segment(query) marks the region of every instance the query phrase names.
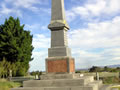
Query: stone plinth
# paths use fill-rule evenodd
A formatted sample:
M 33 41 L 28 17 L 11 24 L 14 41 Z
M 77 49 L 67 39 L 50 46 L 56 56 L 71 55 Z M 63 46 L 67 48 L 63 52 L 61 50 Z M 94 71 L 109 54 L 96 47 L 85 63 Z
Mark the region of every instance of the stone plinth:
M 24 81 L 23 86 L 24 87 L 11 89 L 12 90 L 109 90 L 111 89 L 107 86 L 103 86 L 102 81 L 94 81 L 94 77 L 92 76 L 86 76 L 80 77 L 80 75 L 78 74 L 60 74 L 54 75 L 56 74 L 52 75 L 53 74 L 47 76 L 47 77 L 51 76 L 55 78 L 51 79 L 52 78 L 45 79 L 45 78 L 42 80 L 36 80 Z M 63 78 L 64 75 L 67 78 Z M 58 77 L 62 79 L 57 79 Z
M 81 77 L 80 75 L 82 74 L 45 74 L 44 76 L 44 74 L 40 76 L 40 80 L 47 80 L 60 79 L 79 79 L 77 78 L 81 79 L 85 79 L 91 82 L 94 81 L 94 77 L 92 76 L 87 76 Z
M 95 81 L 93 76 L 85 76 L 81 77 L 80 74 L 48 74 L 40 76 L 42 77 L 41 80 L 36 80 L 24 81 L 23 83 L 23 87 L 11 89 L 12 90 L 110 90 L 110 87 L 108 86 L 103 85 L 102 82 L 103 81 Z
M 71 49 L 67 47 L 55 47 L 53 48 L 49 48 L 48 51 L 48 57 L 57 57 L 55 56 L 60 57 L 60 56 L 63 57 L 67 56 L 67 57 L 71 56 Z
M 55 74 L 60 73 L 74 73 L 75 71 L 75 65 L 74 58 L 68 57 L 49 57 L 51 58 L 47 58 L 46 61 L 46 72 L 49 73 L 57 73 Z
M 60 87 L 73 86 L 83 86 L 88 85 L 88 84 L 93 82 L 95 80 L 89 76 L 89 77 L 78 78 L 74 79 L 58 79 L 44 80 L 36 80 L 24 81 L 23 86 L 24 87 Z

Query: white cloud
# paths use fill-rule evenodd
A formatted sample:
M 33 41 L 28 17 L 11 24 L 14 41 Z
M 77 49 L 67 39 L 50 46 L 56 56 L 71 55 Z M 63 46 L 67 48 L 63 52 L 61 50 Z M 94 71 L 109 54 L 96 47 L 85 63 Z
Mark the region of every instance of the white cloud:
M 107 0 L 107 2 L 109 2 L 107 6 L 106 5 L 106 10 L 103 11 L 106 12 L 108 14 L 116 13 L 120 11 L 120 0 Z
M 15 0 L 12 1 L 14 6 L 18 8 L 26 8 L 33 11 L 38 11 L 38 8 L 33 5 L 37 4 L 41 4 L 41 1 L 39 0 L 23 0 L 25 1 L 21 0 L 18 0 L 14 1 Z
M 0 14 L 8 14 L 12 12 L 12 10 L 6 7 L 4 3 L 2 3 L 1 6 L 1 10 Z
M 25 26 L 25 30 L 30 30 L 32 34 L 36 33 L 34 34 L 38 33 L 42 33 L 46 31 L 47 29 L 48 31 L 47 25 L 41 26 L 43 25 L 39 24 L 35 23 L 36 24 L 30 24 L 32 25 L 26 24 Z
M 37 49 L 41 48 L 42 49 L 48 48 L 50 43 L 50 38 L 49 38 L 42 34 L 38 34 L 34 36 L 36 37 L 33 38 L 33 46 Z
M 74 53 L 75 52 L 73 55 L 75 58 L 76 66 L 77 70 L 79 68 L 89 68 L 93 66 L 104 66 L 108 65 L 119 64 L 120 62 L 120 48 L 111 48 L 113 49 L 108 48 L 110 49 L 105 49 L 100 52 L 96 53 L 96 52 L 89 51 L 80 49 L 73 49 Z
M 96 16 L 100 15 L 104 9 L 105 8 L 107 7 L 105 7 L 106 3 L 109 3 L 104 0 L 98 0 L 100 1 L 96 0 L 98 1 L 95 3 L 86 4 L 85 6 L 84 6 L 87 12 L 89 12 L 89 14 L 92 14 Z
M 70 43 L 72 47 L 80 47 L 85 49 L 96 48 L 104 48 L 119 47 L 120 43 L 120 26 L 119 28 L 120 24 L 120 17 L 115 17 L 117 18 L 112 19 L 114 20 L 102 22 L 96 23 L 88 23 L 88 28 L 84 29 L 80 29 L 76 30 L 70 32 L 69 39 L 70 37 Z
M 33 46 L 34 48 L 32 57 L 34 58 L 33 61 L 30 62 L 30 71 L 32 71 L 41 70 L 41 71 L 45 70 L 45 58 L 49 57 L 48 56 L 48 50 L 50 43 L 50 38 L 49 38 L 42 34 L 36 34 L 33 39 Z
M 12 3 L 15 8 L 25 8 L 33 11 L 36 12 L 40 10 L 42 9 L 36 6 L 37 5 L 41 5 L 45 4 L 43 5 L 48 4 L 48 0 L 5 0 L 6 3 Z
M 33 12 L 39 13 L 38 12 L 40 13 L 42 11 L 48 13 L 50 13 L 50 10 L 47 8 L 41 8 L 38 6 L 36 5 L 44 5 L 42 4 L 47 5 L 48 4 L 48 0 L 3 0 L 0 4 L 1 8 L 0 9 L 1 13 L 0 11 L 0 15 L 6 15 L 15 14 L 20 17 L 22 17 L 23 11 L 22 9 L 24 8 Z M 8 9 L 7 5 L 10 6 Z
M 118 16 L 111 20 L 97 23 L 88 23 L 88 27 L 86 28 L 75 30 L 69 32 L 69 43 L 71 48 L 72 46 L 73 52 L 73 56 L 76 57 L 76 67 L 79 68 L 84 68 L 89 67 L 94 65 L 98 65 L 100 66 L 105 65 L 116 64 L 120 63 L 120 31 L 120 17 Z M 97 52 L 93 52 L 93 50 L 97 50 Z M 102 48 L 104 50 L 99 50 Z
M 17 16 L 22 17 L 22 12 L 20 10 L 13 8 L 8 8 L 6 4 L 5 3 L 1 3 L 0 6 L 1 4 L 0 12 L 0 16 L 12 14 L 16 14 Z
M 82 17 L 80 18 L 88 18 L 86 19 L 91 18 L 97 16 L 97 17 L 102 16 L 108 16 L 106 17 L 110 16 L 115 15 L 119 13 L 120 13 L 120 7 L 119 3 L 120 5 L 120 0 L 92 0 L 94 1 L 89 0 L 91 1 L 87 0 L 89 1 L 82 6 L 76 6 L 72 8 L 72 9 L 67 11 L 67 17 L 69 21 L 73 20 L 75 17 L 80 16 Z M 70 18 L 71 17 L 73 18 Z
M 90 52 L 89 52 L 86 50 L 76 49 L 73 49 L 73 52 L 75 52 L 77 53 L 75 53 L 73 54 L 74 58 L 75 57 L 76 68 L 78 69 L 79 68 L 88 68 L 94 65 L 98 65 L 100 64 L 95 62 L 100 62 L 102 59 L 101 55 L 96 53 Z M 75 50 L 77 50 L 77 52 L 76 52 L 76 51 Z
M 12 13 L 14 14 L 14 13 L 19 16 L 22 17 L 21 11 L 13 8 L 11 9 L 12 8 L 7 8 L 6 4 L 5 3 L 1 3 L 0 13 L 1 17 L 3 15 L 8 15 Z
M 39 30 L 41 26 L 40 24 L 35 24 L 31 25 L 27 24 L 26 23 L 25 28 L 31 31 L 35 30 Z
M 33 61 L 30 62 L 30 71 L 37 71 L 37 70 L 41 71 L 45 70 L 45 58 L 47 57 L 47 53 L 45 49 L 44 51 L 34 52 L 33 53 L 32 57 L 34 57 Z

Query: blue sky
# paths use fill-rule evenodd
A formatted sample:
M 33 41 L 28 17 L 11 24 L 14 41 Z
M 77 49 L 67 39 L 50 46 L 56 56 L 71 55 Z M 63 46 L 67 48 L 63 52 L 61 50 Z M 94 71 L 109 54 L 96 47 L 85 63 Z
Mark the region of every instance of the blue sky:
M 75 59 L 76 69 L 81 68 L 86 68 L 90 67 L 94 65 L 101 66 L 117 64 L 120 64 L 120 4 L 120 0 L 65 0 L 66 18 L 70 27 L 70 29 L 68 32 L 68 36 L 69 46 L 72 50 L 72 55 Z M 34 57 L 34 59 L 30 64 L 30 71 L 41 70 L 39 71 L 44 71 L 45 69 L 45 58 L 47 58 L 48 53 L 48 49 L 50 46 L 50 31 L 47 27 L 50 22 L 51 16 L 51 0 L 0 0 L 0 24 L 4 23 L 5 19 L 11 16 L 16 17 L 14 18 L 19 17 L 21 24 L 25 24 L 25 30 L 30 30 L 34 37 L 33 38 L 33 45 L 35 49 L 34 49 L 32 57 Z

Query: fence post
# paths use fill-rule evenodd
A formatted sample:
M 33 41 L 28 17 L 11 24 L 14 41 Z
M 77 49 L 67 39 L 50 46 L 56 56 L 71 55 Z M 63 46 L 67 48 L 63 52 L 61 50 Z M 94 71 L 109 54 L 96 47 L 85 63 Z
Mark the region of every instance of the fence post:
M 119 73 L 119 80 L 120 78 L 120 71 Z
M 9 70 L 9 81 L 11 81 L 12 75 L 12 70 Z
M 96 80 L 99 80 L 99 74 L 100 73 L 96 72 Z

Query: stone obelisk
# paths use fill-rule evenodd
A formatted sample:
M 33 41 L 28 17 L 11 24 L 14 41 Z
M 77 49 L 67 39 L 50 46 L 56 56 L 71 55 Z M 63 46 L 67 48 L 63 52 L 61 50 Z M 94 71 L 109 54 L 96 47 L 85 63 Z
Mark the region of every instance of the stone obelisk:
M 51 31 L 51 48 L 48 49 L 48 57 L 46 60 L 46 70 L 47 74 L 40 75 L 40 79 L 42 80 L 32 80 L 24 81 L 23 83 L 23 87 L 11 89 L 12 90 L 110 90 L 108 86 L 104 86 L 102 83 L 102 81 L 94 81 L 94 77 L 92 76 L 80 76 L 80 74 L 76 74 L 74 72 L 75 70 L 74 60 L 71 56 L 71 52 L 69 47 L 68 49 L 67 38 L 67 32 L 69 29 L 69 27 L 65 19 L 64 2 L 64 0 L 52 0 L 52 17 L 51 22 L 48 27 Z M 68 73 L 66 74 L 58 74 L 60 73 Z M 70 73 L 74 73 L 74 74 L 68 74 Z
M 51 48 L 48 49 L 48 58 L 46 60 L 46 72 L 49 73 L 74 73 L 75 69 L 74 58 L 71 57 L 71 51 L 69 47 L 68 46 L 67 36 L 67 32 L 69 29 L 69 27 L 66 21 L 65 17 L 64 0 L 52 0 L 52 6 L 51 21 L 49 25 L 48 26 L 48 27 L 51 31 Z

